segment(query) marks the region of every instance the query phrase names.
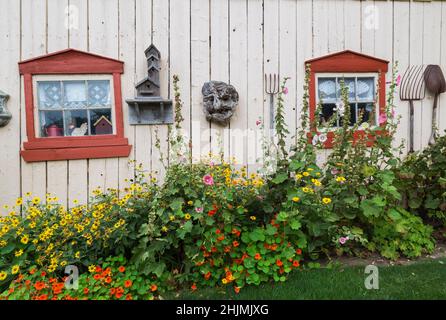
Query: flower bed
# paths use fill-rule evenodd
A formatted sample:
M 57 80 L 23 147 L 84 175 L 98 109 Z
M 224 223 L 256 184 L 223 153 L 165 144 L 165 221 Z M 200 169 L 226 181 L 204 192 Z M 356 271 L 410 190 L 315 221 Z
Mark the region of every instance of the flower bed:
M 404 206 L 403 195 L 411 190 L 400 185 L 396 177 L 409 168 L 394 156 L 399 149 L 392 146 L 392 138 L 398 122 L 393 116 L 393 95 L 396 84 L 392 82 L 387 104 L 384 136 L 381 128 L 364 127 L 364 138 L 354 136 L 356 126 L 348 127 L 349 103 L 344 103 L 344 125 L 336 136 L 333 151 L 322 169 L 316 163 L 316 151 L 323 146 L 324 138 L 311 139 L 313 143 L 308 143 L 307 130 L 312 125 L 307 118 L 308 100 L 308 70 L 301 118 L 302 122 L 296 145 L 287 151 L 285 141 L 288 134 L 283 114 L 283 96 L 286 92 L 285 80 L 278 98 L 275 141 L 264 140 L 264 167 L 257 173 L 248 173 L 246 168 L 224 160 L 223 154 L 209 156 L 192 164 L 190 148 L 181 134 L 181 102 L 177 84 L 178 78 L 174 77 L 175 99 L 175 124 L 170 130 L 169 161 L 164 182 L 160 185 L 153 176 L 142 171 L 140 165 L 135 168 L 138 173 L 126 190 L 95 190 L 89 206 L 79 206 L 69 209 L 57 204 L 57 200 L 48 195 L 45 202 L 31 195 L 17 201 L 9 215 L 0 218 L 0 289 L 2 299 L 160 299 L 164 292 L 186 288 L 194 291 L 205 287 L 228 286 L 237 293 L 244 287 L 271 281 L 286 281 L 289 273 L 322 256 L 349 254 L 362 255 L 375 250 L 386 258 L 395 259 L 401 255 L 415 257 L 433 250 L 432 227 L 424 223 L 412 206 Z M 69 282 L 73 279 L 63 273 L 67 266 L 76 267 L 78 272 L 78 290 L 71 289 Z M 347 101 L 348 90 L 342 87 L 343 99 Z M 368 146 L 369 136 L 375 136 L 374 145 Z

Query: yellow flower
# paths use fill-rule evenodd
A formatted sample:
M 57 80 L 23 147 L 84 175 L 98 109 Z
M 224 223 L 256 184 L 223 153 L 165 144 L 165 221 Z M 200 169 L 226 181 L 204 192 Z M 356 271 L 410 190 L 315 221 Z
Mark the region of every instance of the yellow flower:
M 342 176 L 340 176 L 336 178 L 336 181 L 341 183 L 346 181 L 346 178 Z
M 41 199 L 39 197 L 35 197 L 32 199 L 32 203 L 36 205 L 40 203 Z
M 1 240 L 0 243 L 0 248 L 3 247 L 4 247 L 8 244 L 7 243 L 5 240 Z
M 308 193 L 311 192 L 311 189 L 307 187 L 303 187 L 302 190 L 304 193 Z
M 169 229 L 165 226 L 163 226 L 162 229 L 163 232 L 167 232 L 168 230 Z
M 186 203 L 189 205 L 193 205 L 193 200 L 192 202 L 191 200 Z
M 250 219 L 253 221 L 257 220 L 256 219 L 256 217 L 254 216 L 250 216 Z
M 222 281 L 223 284 L 227 284 L 228 282 L 229 281 L 225 278 L 223 278 Z
M 23 204 L 23 199 L 19 197 L 18 199 L 17 197 L 16 204 L 18 206 L 19 206 Z
M 185 214 L 184 218 L 187 220 L 191 219 L 191 215 L 189 214 Z
M 15 252 L 15 257 L 19 257 L 23 254 L 23 250 L 21 249 L 16 251 Z
M 56 266 L 54 265 L 50 265 L 48 269 L 48 272 L 54 272 L 56 270 Z
M 77 199 L 74 199 L 73 202 L 73 204 L 77 205 L 79 202 Z
M 303 176 L 307 177 L 311 174 L 309 172 L 303 172 Z
M 169 218 L 170 221 L 174 221 L 175 220 L 175 216 L 174 215 L 170 215 Z
M 312 168 L 308 168 L 307 170 L 311 172 L 311 171 L 315 170 Z
M 332 200 L 330 198 L 326 197 L 325 196 L 322 200 L 323 203 L 326 204 L 332 203 L 331 202 Z
M 293 197 L 292 200 L 293 202 L 297 202 L 301 199 L 298 197 Z
M 0 273 L 0 281 L 2 281 L 6 279 L 7 275 L 7 273 L 3 271 L 1 272 Z
M 318 176 L 321 176 L 321 174 L 322 173 L 318 172 L 317 171 L 316 176 L 320 177 Z
M 80 257 L 80 253 L 78 250 L 75 254 L 75 258 L 79 259 Z
M 63 267 L 67 265 L 67 261 L 63 261 L 59 264 Z
M 90 265 L 88 268 L 89 272 L 91 273 L 95 272 L 96 268 L 96 266 L 94 265 Z
M 302 174 L 296 174 L 295 176 L 296 180 L 298 180 L 302 179 L 303 175 L 302 177 Z
M 316 179 L 312 179 L 313 184 L 318 187 L 322 185 L 320 181 Z
M 23 235 L 25 236 L 22 236 L 21 241 L 22 244 L 27 244 L 29 241 L 29 237 L 27 235 Z
M 12 275 L 13 274 L 17 274 L 18 273 L 20 269 L 19 265 L 14 265 L 11 270 Z
M 2 233 L 4 234 L 8 232 L 9 230 L 9 226 L 5 225 L 2 227 Z
M 28 197 L 29 197 L 33 194 L 31 192 L 27 192 L 26 195 Z

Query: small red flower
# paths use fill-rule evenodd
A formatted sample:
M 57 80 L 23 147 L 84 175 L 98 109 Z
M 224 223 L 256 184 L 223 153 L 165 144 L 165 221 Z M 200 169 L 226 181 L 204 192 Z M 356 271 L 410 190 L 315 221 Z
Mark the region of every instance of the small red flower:
M 126 269 L 124 266 L 120 266 L 118 269 L 119 272 L 124 273 Z
M 123 293 L 121 292 L 117 292 L 115 295 L 116 298 L 119 299 L 123 296 Z
M 89 292 L 89 289 L 88 288 L 84 288 L 83 292 L 86 296 Z
M 300 265 L 299 261 L 295 260 L 293 262 L 293 266 L 295 267 L 299 267 Z
M 110 291 L 110 295 L 114 295 L 116 292 L 116 288 L 111 288 Z
M 221 234 L 221 230 L 220 229 L 216 229 L 215 233 L 216 231 L 216 234 Z
M 255 260 L 260 260 L 261 259 L 261 255 L 258 253 L 256 253 L 254 257 Z
M 207 215 L 212 217 L 214 214 L 215 216 L 216 210 L 211 210 L 207 213 L 209 214 Z
M 96 266 L 96 272 L 98 273 L 102 271 L 101 267 L 100 266 Z
M 276 260 L 276 265 L 280 267 L 283 266 L 283 262 L 279 259 Z
M 109 284 L 112 282 L 112 278 L 110 277 L 106 277 L 105 280 L 106 283 Z
M 195 283 L 191 286 L 191 290 L 193 291 L 197 290 L 197 287 Z
M 37 281 L 34 286 L 37 291 L 39 291 L 43 289 L 44 287 L 45 289 L 45 283 Z
M 214 245 L 212 248 L 211 246 L 211 252 L 215 253 L 216 251 L 217 253 L 217 249 Z
M 158 289 L 158 288 L 156 284 L 152 284 L 150 288 L 151 291 L 154 292 Z
M 127 294 L 126 296 L 126 300 L 132 300 L 132 298 L 131 294 Z
M 46 272 L 44 271 L 42 271 L 41 274 L 42 277 L 45 277 L 46 276 Z
M 302 254 L 302 250 L 301 249 L 297 249 L 296 252 L 297 255 L 301 255 Z
M 132 281 L 131 280 L 127 280 L 124 282 L 124 286 L 127 288 L 131 287 L 132 285 Z
M 277 249 L 278 245 L 276 244 L 272 244 L 274 245 L 271 245 L 270 249 L 274 251 Z
M 209 280 L 211 276 L 211 272 L 207 272 L 204 276 L 205 279 L 208 280 Z
M 239 242 L 237 241 L 233 241 L 233 243 L 232 243 L 234 247 L 238 247 L 239 246 Z
M 240 287 L 234 287 L 234 290 L 237 295 L 240 291 Z
M 36 272 L 36 269 L 32 269 L 28 272 L 32 275 Z
M 223 241 L 225 239 L 224 235 L 222 235 L 216 239 L 219 241 Z

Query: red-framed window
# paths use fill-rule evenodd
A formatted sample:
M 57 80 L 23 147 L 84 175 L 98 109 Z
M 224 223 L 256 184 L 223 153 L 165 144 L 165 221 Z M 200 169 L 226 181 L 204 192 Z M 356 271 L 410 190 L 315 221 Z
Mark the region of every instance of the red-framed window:
M 73 49 L 68 49 L 19 62 L 19 70 L 24 80 L 24 87 L 27 141 L 23 143 L 21 154 L 25 161 L 30 162 L 56 160 L 126 157 L 130 154 L 131 147 L 124 135 L 121 84 L 121 75 L 124 69 L 121 61 Z
M 319 123 L 331 119 L 332 128 L 324 130 L 327 138 L 324 144 L 324 148 L 332 148 L 336 127 L 342 123 L 338 113 L 340 98 L 340 84 L 341 80 L 349 89 L 349 101 L 352 121 L 378 126 L 380 114 L 385 112 L 386 98 L 386 83 L 385 79 L 388 68 L 388 61 L 352 51 L 347 50 L 306 61 L 306 65 L 310 66 L 311 71 L 309 89 L 310 119 L 312 123 Z M 311 128 L 312 133 L 320 134 L 321 130 L 318 126 Z M 364 136 L 364 130 L 356 130 L 355 136 Z M 317 105 L 321 106 L 320 113 L 316 115 Z M 334 120 L 330 117 L 339 117 Z M 374 142 L 370 139 L 369 143 Z M 313 120 L 318 117 L 317 121 Z

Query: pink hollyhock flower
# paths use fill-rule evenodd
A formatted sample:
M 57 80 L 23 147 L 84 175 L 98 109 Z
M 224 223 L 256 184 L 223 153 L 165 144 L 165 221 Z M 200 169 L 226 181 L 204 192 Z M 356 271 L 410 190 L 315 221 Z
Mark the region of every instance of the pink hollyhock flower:
M 261 124 L 261 120 L 257 120 L 256 123 L 257 127 L 258 126 Z
M 215 164 L 212 160 L 209 164 L 210 167 L 213 167 Z
M 349 238 L 344 237 L 340 237 L 339 239 L 339 243 L 342 245 L 345 244 L 348 239 Z
M 195 211 L 198 213 L 204 212 L 203 211 L 203 207 L 198 207 L 194 209 L 196 210 Z
M 395 109 L 392 108 L 391 113 L 391 114 L 394 119 L 395 115 Z
M 378 119 L 380 125 L 385 123 L 387 122 L 387 118 L 385 113 L 381 113 L 379 117 L 379 121 Z
M 288 94 L 288 89 L 286 86 L 283 90 L 283 94 L 286 94 L 284 95 Z
M 214 183 L 213 177 L 210 175 L 205 175 L 203 178 L 203 183 L 207 185 L 213 185 Z
M 399 86 L 401 82 L 401 75 L 398 75 L 397 79 L 396 80 L 396 85 Z
M 340 171 L 338 169 L 334 168 L 332 169 L 331 170 L 331 174 L 333 175 L 337 175 Z

